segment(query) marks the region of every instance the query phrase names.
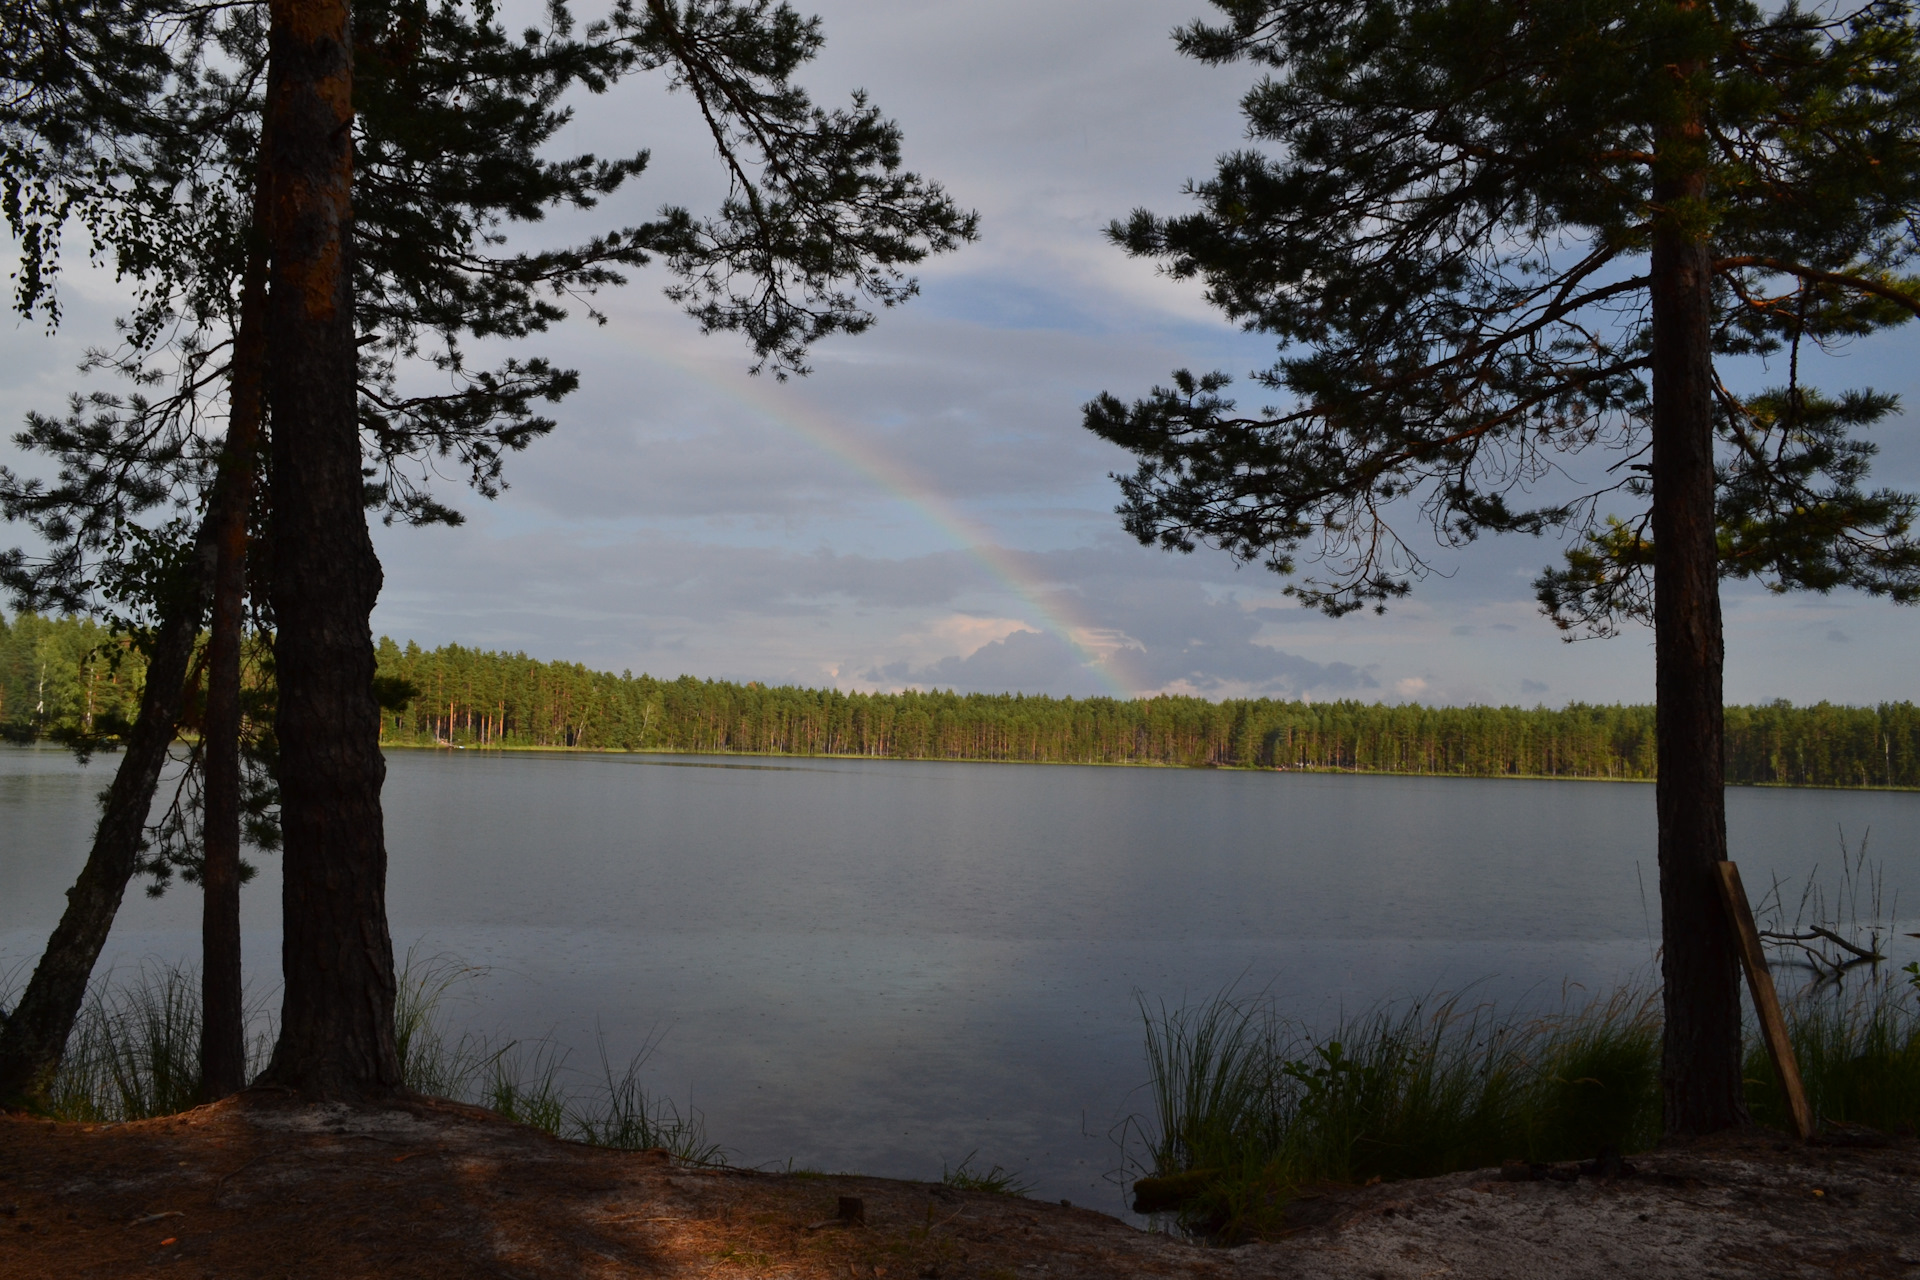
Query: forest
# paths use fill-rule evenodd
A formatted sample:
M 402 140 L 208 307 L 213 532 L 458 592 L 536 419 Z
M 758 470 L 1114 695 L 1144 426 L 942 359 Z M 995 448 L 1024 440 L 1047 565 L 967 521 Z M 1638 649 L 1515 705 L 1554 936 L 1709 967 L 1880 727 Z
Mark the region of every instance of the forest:
M 10 620 L 0 616 L 0 730 L 13 739 L 111 736 L 135 717 L 147 667 L 140 648 L 90 619 L 45 617 L 23 612 Z
M 870 693 L 592 671 L 583 665 L 450 645 L 430 650 L 381 638 L 382 742 L 393 747 L 631 750 L 1024 762 L 1341 770 L 1431 775 L 1649 780 L 1656 770 L 1652 706 L 1458 707 L 1159 696 L 1131 701 L 923 691 Z M 1920 787 L 1920 710 L 1907 701 L 1860 707 L 1774 703 L 1726 708 L 1728 781 L 1739 784 Z M 137 649 L 92 622 L 23 614 L 0 622 L 0 722 L 13 739 L 92 737 L 110 734 L 135 708 L 144 667 Z

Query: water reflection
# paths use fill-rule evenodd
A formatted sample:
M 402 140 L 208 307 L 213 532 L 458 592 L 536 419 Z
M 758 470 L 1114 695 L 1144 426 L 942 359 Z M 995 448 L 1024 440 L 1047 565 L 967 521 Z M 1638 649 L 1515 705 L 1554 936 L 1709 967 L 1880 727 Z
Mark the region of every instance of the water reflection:
M 1038 1195 L 1118 1209 L 1113 1131 L 1146 1105 L 1137 993 L 1174 1003 L 1234 983 L 1271 992 L 1284 1011 L 1315 1022 L 1385 999 L 1474 984 L 1490 1000 L 1558 1002 L 1565 982 L 1601 986 L 1647 975 L 1655 939 L 1652 787 L 1069 767 L 407 752 L 392 757 L 387 794 L 395 941 L 486 968 L 456 1010 L 475 1025 L 559 1038 L 585 1071 L 597 1070 L 596 1034 L 618 1062 L 659 1031 L 651 1084 L 706 1112 L 711 1132 L 743 1159 L 931 1178 L 972 1151 L 1034 1179 Z M 32 962 L 79 864 L 111 757 L 82 772 L 58 751 L 5 749 L 0 756 L 0 969 Z M 1749 886 L 1801 882 L 1811 865 L 1871 826 L 1889 900 L 1914 901 L 1920 794 L 1740 790 L 1729 793 L 1730 831 Z M 180 886 L 156 903 L 131 893 L 109 949 L 118 962 L 195 953 L 198 900 Z M 276 864 L 265 857 L 245 904 L 250 982 L 271 985 L 278 943 Z

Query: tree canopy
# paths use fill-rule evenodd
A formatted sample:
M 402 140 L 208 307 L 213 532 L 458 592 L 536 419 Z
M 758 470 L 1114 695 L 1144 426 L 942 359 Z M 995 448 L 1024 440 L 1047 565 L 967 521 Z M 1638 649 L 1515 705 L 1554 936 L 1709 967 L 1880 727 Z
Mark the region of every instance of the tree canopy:
M 1109 233 L 1124 249 L 1205 284 L 1208 299 L 1247 330 L 1273 336 L 1280 353 L 1254 380 L 1276 402 L 1247 414 L 1225 395 L 1228 375 L 1185 371 L 1131 404 L 1106 394 L 1085 406 L 1085 426 L 1141 459 L 1121 483 L 1123 524 L 1142 541 L 1185 552 L 1206 541 L 1290 577 L 1288 592 L 1331 614 L 1388 605 L 1430 569 L 1428 538 L 1458 546 L 1489 532 L 1570 533 L 1566 562 L 1540 574 L 1537 597 L 1561 628 L 1607 635 L 1630 617 L 1654 624 L 1664 999 L 1663 1089 L 1668 1132 L 1703 1133 L 1743 1122 L 1738 967 L 1718 864 L 1725 861 L 1722 578 L 1755 577 L 1776 590 L 1849 588 L 1920 602 L 1919 498 L 1863 486 L 1875 445 L 1858 434 L 1896 410 L 1886 393 L 1822 388 L 1809 357 L 1920 313 L 1920 32 L 1902 0 L 1757 5 L 1746 0 L 1439 0 L 1212 0 L 1225 20 L 1178 31 L 1182 51 L 1211 64 L 1248 60 L 1264 72 L 1242 102 L 1250 142 L 1190 189 L 1198 210 L 1168 218 L 1139 210 Z
M 834 332 L 858 333 L 917 289 L 908 267 L 974 237 L 976 221 L 936 184 L 902 168 L 900 128 L 858 93 L 847 108 L 821 108 L 792 78 L 823 46 L 819 22 L 768 0 L 616 1 L 603 17 L 583 24 L 563 0 L 548 4 L 543 24 L 513 34 L 493 8 L 446 0 L 376 0 L 356 5 L 354 273 L 360 419 L 374 502 L 390 521 L 458 523 L 460 516 L 432 488 L 449 469 L 486 497 L 500 492 L 504 458 L 554 429 L 550 406 L 578 387 L 578 373 L 523 348 L 576 310 L 600 320 L 591 297 L 658 258 L 670 269 L 668 291 L 706 331 L 738 331 L 776 377 L 804 371 L 807 346 Z M 19 0 L 21 57 L 0 90 L 0 141 L 8 163 L 3 210 L 22 256 L 13 300 L 19 314 L 56 320 L 63 229 L 78 223 L 96 255 L 135 287 L 117 345 L 90 357 L 91 369 L 125 376 L 133 391 L 78 394 L 65 414 L 33 414 L 17 443 L 57 462 L 52 484 L 0 470 L 0 505 L 36 530 L 47 554 L 10 553 L 0 572 L 22 608 L 97 608 L 126 564 L 184 543 L 184 524 L 154 538 L 151 513 L 201 503 L 219 447 L 252 216 L 267 49 L 262 5 L 152 5 L 145 0 Z M 579 243 L 534 249 L 512 245 L 556 208 L 593 209 L 644 174 L 649 156 L 554 153 L 580 96 L 655 71 L 698 101 L 731 190 L 711 215 L 663 204 L 648 221 L 611 226 Z M 473 344 L 514 344 L 492 367 L 474 367 Z M 137 597 L 153 574 L 148 565 L 119 594 Z M 61 44 L 76 22 L 90 39 Z
M 247 597 L 274 636 L 276 769 L 285 867 L 285 1005 L 272 1078 L 319 1094 L 380 1092 L 396 1083 L 370 612 L 381 583 L 362 509 L 412 523 L 460 521 L 431 485 L 448 463 L 485 497 L 499 492 L 503 458 L 554 427 L 535 407 L 570 393 L 578 375 L 516 348 L 635 267 L 664 256 L 676 275 L 668 290 L 706 330 L 739 330 L 776 378 L 803 371 L 808 344 L 832 332 L 858 332 L 916 288 L 905 267 L 974 236 L 974 217 L 900 164 L 900 131 L 858 93 L 847 110 L 818 109 L 791 76 L 820 49 L 818 23 L 769 0 L 615 0 L 606 17 L 579 28 L 563 0 L 549 0 L 545 25 L 512 37 L 489 0 L 290 0 L 150 6 L 147 0 L 19 0 L 0 88 L 0 137 L 9 167 L 0 205 L 24 254 L 14 306 L 56 321 L 61 230 L 77 218 L 136 295 L 117 347 L 89 357 L 139 389 L 74 397 L 65 416 L 35 415 L 17 442 L 57 460 L 54 484 L 0 470 L 0 511 L 33 527 L 46 554 L 0 556 L 0 580 L 22 604 L 104 612 L 155 657 L 128 755 L 75 896 L 0 1047 L 0 1099 L 31 1094 L 55 1054 L 137 855 L 146 806 L 177 719 L 193 636 L 210 601 L 215 625 L 206 661 L 204 847 L 207 1029 L 203 1089 L 214 1098 L 243 1084 L 238 941 L 242 608 Z M 694 97 L 731 185 L 718 213 L 702 219 L 677 206 L 564 249 L 515 249 L 507 231 L 565 205 L 589 209 L 643 171 L 647 156 L 551 158 L 576 91 L 601 92 L 629 72 L 663 70 Z M 492 370 L 470 366 L 473 343 L 516 344 Z M 163 844 L 192 843 L 192 823 L 162 825 Z M 247 556 L 249 519 L 271 555 Z
M 1376 0 L 1215 0 L 1226 20 L 1179 31 L 1181 50 L 1211 64 L 1245 59 L 1267 72 L 1242 101 L 1251 142 L 1191 189 L 1199 208 L 1173 217 L 1139 210 L 1109 233 L 1125 250 L 1206 285 L 1208 299 L 1250 331 L 1274 335 L 1282 353 L 1254 379 L 1277 403 L 1249 414 L 1224 395 L 1229 376 L 1185 372 L 1131 405 L 1105 394 L 1087 407 L 1086 426 L 1140 456 L 1138 470 L 1121 480 L 1125 526 L 1143 540 L 1186 551 L 1203 540 L 1297 578 L 1288 590 L 1333 614 L 1402 597 L 1432 561 L 1420 524 L 1455 546 L 1489 532 L 1576 532 L 1566 563 L 1541 575 L 1540 599 L 1562 626 L 1605 631 L 1650 609 L 1650 235 L 1655 216 L 1655 134 L 1683 87 L 1704 114 L 1705 198 L 1668 211 L 1708 238 L 1712 251 L 1720 573 L 1785 588 L 1857 588 L 1909 603 L 1920 598 L 1913 495 L 1863 487 L 1875 444 L 1859 435 L 1897 407 L 1884 392 L 1821 390 L 1807 358 L 1920 312 L 1914 268 L 1920 188 L 1920 51 L 1905 3 L 1761 7 L 1735 0 L 1686 5 L 1627 0 L 1577 5 Z M 1567 457 L 1593 451 L 1602 464 L 1575 472 Z M 1757 365 L 1773 385 L 1743 394 Z

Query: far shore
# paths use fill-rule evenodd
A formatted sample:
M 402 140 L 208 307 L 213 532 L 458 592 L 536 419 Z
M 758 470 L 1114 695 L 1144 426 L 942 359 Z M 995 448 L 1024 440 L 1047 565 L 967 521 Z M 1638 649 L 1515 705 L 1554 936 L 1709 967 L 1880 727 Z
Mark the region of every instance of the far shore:
M 502 755 L 525 754 L 687 756 L 720 759 L 821 760 L 891 763 L 961 763 L 1015 767 L 1077 767 L 1206 772 L 1210 771 L 1462 780 L 1579 782 L 1652 785 L 1657 779 L 1565 774 L 1418 772 L 1307 765 L 1180 764 L 1155 761 L 1096 761 L 1014 760 L 962 757 L 729 751 L 699 751 L 680 748 L 624 748 L 529 745 L 502 746 L 382 740 L 382 751 L 463 752 Z M 1728 788 L 1868 792 L 1920 793 L 1920 787 L 1871 784 L 1849 785 L 1767 782 L 1728 782 Z

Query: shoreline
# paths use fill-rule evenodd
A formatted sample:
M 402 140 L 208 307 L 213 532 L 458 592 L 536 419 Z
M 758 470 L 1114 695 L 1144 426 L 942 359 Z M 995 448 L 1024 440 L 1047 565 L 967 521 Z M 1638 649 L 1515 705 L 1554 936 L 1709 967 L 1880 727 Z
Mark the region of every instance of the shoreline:
M 1375 1185 L 1313 1187 L 1288 1202 L 1289 1227 L 1279 1237 L 1225 1248 L 1127 1224 L 1096 1209 L 951 1186 L 844 1174 L 766 1172 L 681 1164 L 661 1150 L 619 1151 L 563 1142 L 474 1107 L 411 1095 L 375 1105 L 305 1104 L 267 1089 L 174 1116 L 113 1126 L 0 1117 L 7 1247 L 0 1255 L 0 1277 L 123 1276 L 170 1265 L 199 1274 L 269 1279 L 351 1275 L 373 1280 L 439 1280 L 439 1276 L 512 1274 L 530 1280 L 571 1280 L 579 1275 L 997 1280 L 1036 1275 L 1072 1280 L 1154 1275 L 1169 1280 L 1400 1280 L 1436 1275 L 1525 1280 L 1544 1275 L 1585 1280 L 1629 1274 L 1648 1280 L 1743 1276 L 1910 1275 L 1920 1228 L 1916 1140 L 1838 1134 L 1804 1146 L 1759 1128 L 1666 1145 L 1605 1170 L 1571 1166 L 1511 1167 Z
M 527 745 L 507 746 L 381 741 L 381 751 L 470 752 L 495 755 L 536 754 L 599 756 L 687 756 L 718 759 L 863 761 L 881 763 L 977 764 L 981 765 L 1139 769 L 1175 771 L 1500 781 L 1531 781 L 1650 785 L 1658 779 L 1559 774 L 1419 772 L 1320 766 L 1279 766 L 1224 764 L 1191 765 L 1149 761 L 1012 760 L 968 757 L 769 752 L 672 748 L 616 748 Z M 1727 782 L 1727 788 L 1918 794 L 1920 787 L 1873 784 L 1849 785 L 1821 783 Z

